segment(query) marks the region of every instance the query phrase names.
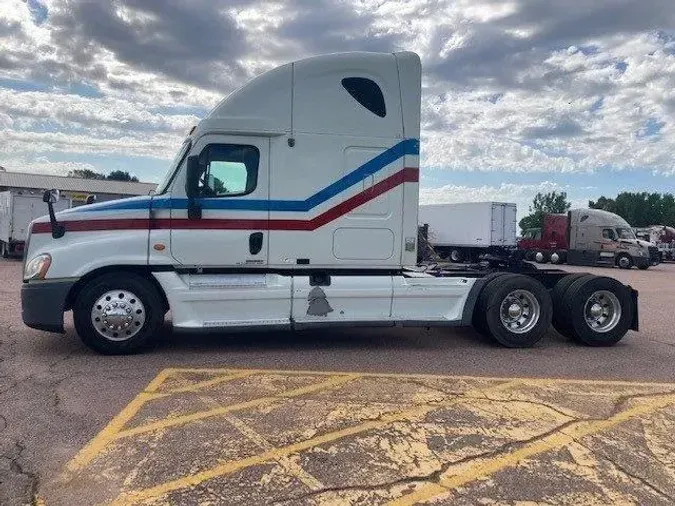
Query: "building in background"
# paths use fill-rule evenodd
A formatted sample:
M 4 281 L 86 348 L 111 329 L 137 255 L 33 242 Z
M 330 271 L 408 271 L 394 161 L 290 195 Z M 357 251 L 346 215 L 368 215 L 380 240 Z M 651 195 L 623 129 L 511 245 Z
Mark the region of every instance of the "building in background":
M 0 170 L 0 191 L 10 191 L 21 194 L 41 194 L 47 189 L 58 189 L 64 197 L 70 199 L 73 207 L 85 204 L 89 196 L 95 196 L 96 202 L 100 202 L 141 195 L 147 195 L 156 188 L 156 184 L 151 183 L 88 179 L 32 173 L 12 172 Z

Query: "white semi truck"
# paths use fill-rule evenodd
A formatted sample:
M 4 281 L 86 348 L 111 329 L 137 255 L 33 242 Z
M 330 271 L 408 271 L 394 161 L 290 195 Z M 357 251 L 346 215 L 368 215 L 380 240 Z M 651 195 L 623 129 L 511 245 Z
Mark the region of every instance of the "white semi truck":
M 29 327 L 63 333 L 64 312 L 72 309 L 76 332 L 87 345 L 101 353 L 128 353 L 141 349 L 156 337 L 170 308 L 174 330 L 304 329 L 325 326 L 473 326 L 508 347 L 532 346 L 547 332 L 552 321 L 560 332 L 591 346 L 617 343 L 630 329 L 637 330 L 637 292 L 611 278 L 534 269 L 528 264 L 511 266 L 511 273 L 471 269 L 451 271 L 415 266 L 417 244 L 421 69 L 419 57 L 411 51 L 391 54 L 351 53 L 320 56 L 288 64 L 261 75 L 222 101 L 190 132 L 155 195 L 83 206 L 36 220 L 29 235 L 22 287 L 23 320 Z M 55 198 L 48 191 L 44 196 L 51 210 Z
M 509 251 L 517 247 L 516 235 L 517 227 L 517 206 L 513 203 L 487 202 L 475 202 L 471 203 L 437 204 L 421 205 L 419 209 L 419 226 L 427 226 L 426 237 L 429 243 L 440 256 L 456 263 L 467 261 L 476 262 L 482 255 L 491 254 L 499 256 L 508 255 Z

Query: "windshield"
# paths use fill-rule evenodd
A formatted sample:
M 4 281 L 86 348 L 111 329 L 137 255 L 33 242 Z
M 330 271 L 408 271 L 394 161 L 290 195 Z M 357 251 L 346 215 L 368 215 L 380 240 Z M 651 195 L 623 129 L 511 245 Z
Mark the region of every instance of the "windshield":
M 161 183 L 159 185 L 157 189 L 156 194 L 161 194 L 165 193 L 172 180 L 175 173 L 178 167 L 191 147 L 191 142 L 189 138 L 184 141 L 184 142 L 181 148 L 178 153 L 173 160 L 170 167 Z
M 636 239 L 635 235 L 632 229 L 628 228 L 618 228 L 616 229 L 619 239 L 633 240 Z

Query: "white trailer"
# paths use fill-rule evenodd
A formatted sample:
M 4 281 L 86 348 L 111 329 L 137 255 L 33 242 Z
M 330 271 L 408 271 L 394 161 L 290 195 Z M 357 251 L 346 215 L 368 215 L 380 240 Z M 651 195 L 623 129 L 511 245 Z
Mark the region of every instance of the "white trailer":
M 225 99 L 191 131 L 155 195 L 83 206 L 34 220 L 28 242 L 22 290 L 22 321 L 31 327 L 56 332 L 64 332 L 64 312 L 72 309 L 75 329 L 85 344 L 102 353 L 129 353 L 140 349 L 159 336 L 166 312 L 170 310 L 174 329 L 189 330 L 302 329 L 329 326 L 472 326 L 506 346 L 529 347 L 543 337 L 552 322 L 560 332 L 590 345 L 610 345 L 621 339 L 630 328 L 637 330 L 637 292 L 613 279 L 553 270 L 539 270 L 524 262 L 511 265 L 511 272 L 494 272 L 477 267 L 452 270 L 415 265 L 417 258 L 421 64 L 416 53 L 393 53 L 351 53 L 320 56 L 288 64 L 261 75 Z M 45 196 L 50 206 L 57 199 Z
M 419 222 L 421 226 L 428 225 L 427 238 L 429 243 L 442 258 L 449 258 L 452 262 L 475 261 L 483 254 L 488 253 L 501 255 L 516 247 L 516 231 L 517 227 L 516 212 L 516 204 L 495 202 L 478 202 L 472 203 L 437 204 L 421 205 L 419 211 Z
M 8 190 L 0 192 L 0 254 L 3 258 L 22 255 L 30 224 L 34 220 L 39 217 L 48 214 L 41 195 L 27 194 Z M 55 205 L 56 212 L 70 208 L 70 200 L 64 199 L 58 201 Z

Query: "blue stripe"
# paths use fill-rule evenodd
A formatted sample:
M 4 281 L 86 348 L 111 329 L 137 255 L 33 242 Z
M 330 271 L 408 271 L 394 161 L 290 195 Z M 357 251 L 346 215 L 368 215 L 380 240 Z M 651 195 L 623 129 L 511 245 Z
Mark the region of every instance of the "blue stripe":
M 376 173 L 405 155 L 419 155 L 419 141 L 415 139 L 406 139 L 385 151 L 342 178 L 304 200 L 261 200 L 228 198 L 200 199 L 200 206 L 205 209 L 267 211 L 306 212 L 334 197 L 367 177 Z M 150 199 L 141 201 L 116 202 L 91 208 L 83 207 L 81 211 L 137 210 L 148 209 L 150 205 Z M 159 197 L 152 200 L 152 209 L 187 209 L 187 198 L 165 198 Z

